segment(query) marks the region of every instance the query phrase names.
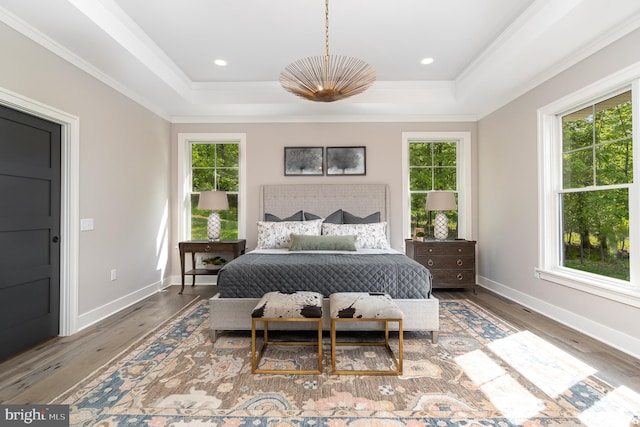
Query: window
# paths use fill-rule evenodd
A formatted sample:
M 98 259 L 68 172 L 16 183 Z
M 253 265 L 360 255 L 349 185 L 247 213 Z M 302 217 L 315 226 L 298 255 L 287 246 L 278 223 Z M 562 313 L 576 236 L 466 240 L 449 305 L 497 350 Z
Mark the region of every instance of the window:
M 433 236 L 433 223 L 436 213 L 425 211 L 426 196 L 428 191 L 453 191 L 456 195 L 458 210 L 446 213 L 449 221 L 450 237 L 471 238 L 469 191 L 470 192 L 469 168 L 470 148 L 470 134 L 466 132 L 419 132 L 419 133 L 403 133 L 403 150 L 405 170 L 405 195 L 407 199 L 405 205 L 405 237 L 413 236 L 416 227 L 425 229 L 427 237 Z
M 191 173 L 192 179 L 190 197 L 191 227 L 191 239 L 198 240 L 207 240 L 207 219 L 210 212 L 198 210 L 198 204 L 200 192 L 213 190 L 226 192 L 230 210 L 219 212 L 221 221 L 221 240 L 234 240 L 238 238 L 238 200 L 239 178 L 239 144 L 230 142 L 191 142 Z
M 628 80 L 615 89 L 604 87 L 602 83 L 570 96 L 540 110 L 540 128 L 539 159 L 541 183 L 540 202 L 540 246 L 538 277 L 628 303 L 633 300 L 640 304 L 639 268 L 640 254 L 635 248 L 638 243 L 639 210 L 632 201 L 639 200 L 638 188 L 633 179 L 638 176 L 638 166 L 632 161 L 638 149 L 633 123 L 638 124 L 638 112 L 632 107 L 638 104 L 637 82 L 631 86 Z
M 434 213 L 425 210 L 427 192 L 436 190 L 457 192 L 457 141 L 409 141 L 409 188 L 411 204 L 411 236 L 416 227 L 421 227 L 428 231 L 427 235 L 433 235 L 428 232 L 433 230 Z M 447 212 L 450 235 L 457 236 L 457 211 Z
M 181 226 L 181 235 L 178 240 L 207 240 L 206 228 L 209 211 L 197 210 L 200 192 L 214 190 L 226 192 L 229 203 L 229 210 L 220 212 L 222 229 L 221 240 L 231 240 L 244 237 L 243 214 L 245 208 L 243 187 L 244 179 L 244 134 L 179 134 L 179 163 L 182 167 L 179 173 L 182 178 L 181 195 L 182 205 L 180 218 Z
M 562 165 L 563 185 L 559 193 L 561 200 L 561 228 L 563 235 L 563 251 L 561 265 L 566 267 L 623 280 L 630 281 L 629 258 L 629 186 L 633 182 L 632 155 L 632 110 L 631 91 L 626 92 L 562 116 Z

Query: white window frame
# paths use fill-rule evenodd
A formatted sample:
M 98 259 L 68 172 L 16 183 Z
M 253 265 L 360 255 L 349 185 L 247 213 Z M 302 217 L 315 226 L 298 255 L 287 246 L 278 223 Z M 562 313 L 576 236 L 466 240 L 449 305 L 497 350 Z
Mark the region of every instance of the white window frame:
M 183 241 L 189 239 L 191 235 L 191 204 L 190 197 L 192 185 L 191 165 L 192 161 L 190 148 L 192 143 L 239 143 L 239 177 L 238 200 L 238 239 L 246 238 L 246 148 L 246 134 L 242 133 L 178 133 L 178 175 L 179 179 L 178 200 L 178 240 Z
M 538 266 L 533 273 L 538 278 L 640 308 L 640 237 L 640 148 L 640 80 L 640 64 L 637 64 L 541 108 L 538 111 L 538 174 L 539 178 L 538 199 Z M 629 235 L 631 247 L 630 256 L 630 282 L 568 268 L 561 265 L 562 246 L 561 219 L 561 209 L 558 194 L 562 187 L 562 130 L 561 115 L 592 104 L 628 89 L 632 89 L 633 117 L 633 171 L 634 183 L 629 185 Z
M 456 164 L 457 168 L 456 174 L 457 180 L 458 208 L 458 237 L 470 240 L 473 235 L 471 194 L 472 190 L 471 169 L 471 132 L 446 132 L 402 132 L 402 171 L 403 181 L 402 188 L 403 236 L 409 238 L 411 228 L 411 211 L 409 157 L 409 143 L 414 142 L 454 142 L 458 144 Z

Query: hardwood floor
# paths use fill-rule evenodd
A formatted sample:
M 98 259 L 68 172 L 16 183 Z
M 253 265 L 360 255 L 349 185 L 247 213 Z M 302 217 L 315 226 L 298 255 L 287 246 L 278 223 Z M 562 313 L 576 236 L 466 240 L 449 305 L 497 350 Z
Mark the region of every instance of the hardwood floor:
M 553 320 L 500 296 L 488 291 L 478 288 L 477 296 L 470 292 L 465 293 L 465 297 L 490 311 L 519 329 L 529 331 L 548 342 L 557 348 L 573 356 L 597 370 L 596 376 L 615 387 L 624 385 L 640 394 L 640 360 Z M 449 293 L 437 294 L 437 297 L 447 299 L 451 297 Z
M 47 403 L 89 374 L 112 359 L 195 299 L 200 298 L 207 299 L 216 293 L 216 286 L 186 286 L 183 295 L 178 295 L 180 286 L 171 286 L 164 291 L 156 294 L 72 336 L 54 338 L 0 364 L 0 404 L 43 404 Z
M 172 286 L 166 290 L 142 301 L 70 337 L 62 337 L 51 340 L 0 364 L 0 404 L 40 404 L 47 403 L 152 331 L 160 324 L 196 298 L 207 299 L 217 291 L 215 286 L 186 287 L 183 295 L 178 295 L 179 286 Z M 443 300 L 470 299 L 515 326 L 532 332 L 562 350 L 576 357 L 598 370 L 598 376 L 613 386 L 626 386 L 640 394 L 640 361 L 512 302 L 479 288 L 477 296 L 470 292 L 435 291 L 436 297 Z

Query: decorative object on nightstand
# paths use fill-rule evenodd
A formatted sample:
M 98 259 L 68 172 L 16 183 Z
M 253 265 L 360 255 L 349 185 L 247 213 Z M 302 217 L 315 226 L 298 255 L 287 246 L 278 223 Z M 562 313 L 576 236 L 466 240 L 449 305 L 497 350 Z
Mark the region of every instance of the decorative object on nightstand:
M 414 240 L 424 241 L 425 235 L 426 237 L 425 230 L 426 229 L 419 227 L 415 227 L 413 233 L 413 240 Z
M 405 239 L 406 255 L 429 269 L 432 274 L 432 285 L 433 289 L 444 288 L 467 288 L 475 291 L 476 280 L 475 257 L 475 250 L 476 242 L 462 239 L 439 241 L 432 240 L 421 242 L 410 239 Z
M 457 209 L 454 192 L 445 191 L 432 191 L 427 194 L 426 209 L 428 211 L 437 211 L 434 224 L 434 236 L 436 240 L 446 240 L 448 236 L 448 221 L 444 211 L 449 211 Z
M 220 239 L 221 229 L 221 225 L 219 213 L 216 211 L 223 210 L 228 210 L 229 206 L 226 193 L 221 191 L 205 191 L 200 193 L 198 208 L 200 210 L 210 210 L 212 211 L 208 217 L 207 230 L 208 237 L 210 241 L 216 241 Z

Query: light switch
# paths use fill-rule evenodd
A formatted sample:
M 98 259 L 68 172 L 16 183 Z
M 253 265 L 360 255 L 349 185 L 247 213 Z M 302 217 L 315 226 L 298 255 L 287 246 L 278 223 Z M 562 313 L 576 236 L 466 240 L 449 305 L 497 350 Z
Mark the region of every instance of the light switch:
M 93 218 L 88 218 L 86 219 L 81 219 L 81 226 L 80 230 L 83 231 L 89 231 L 94 229 L 94 222 Z

